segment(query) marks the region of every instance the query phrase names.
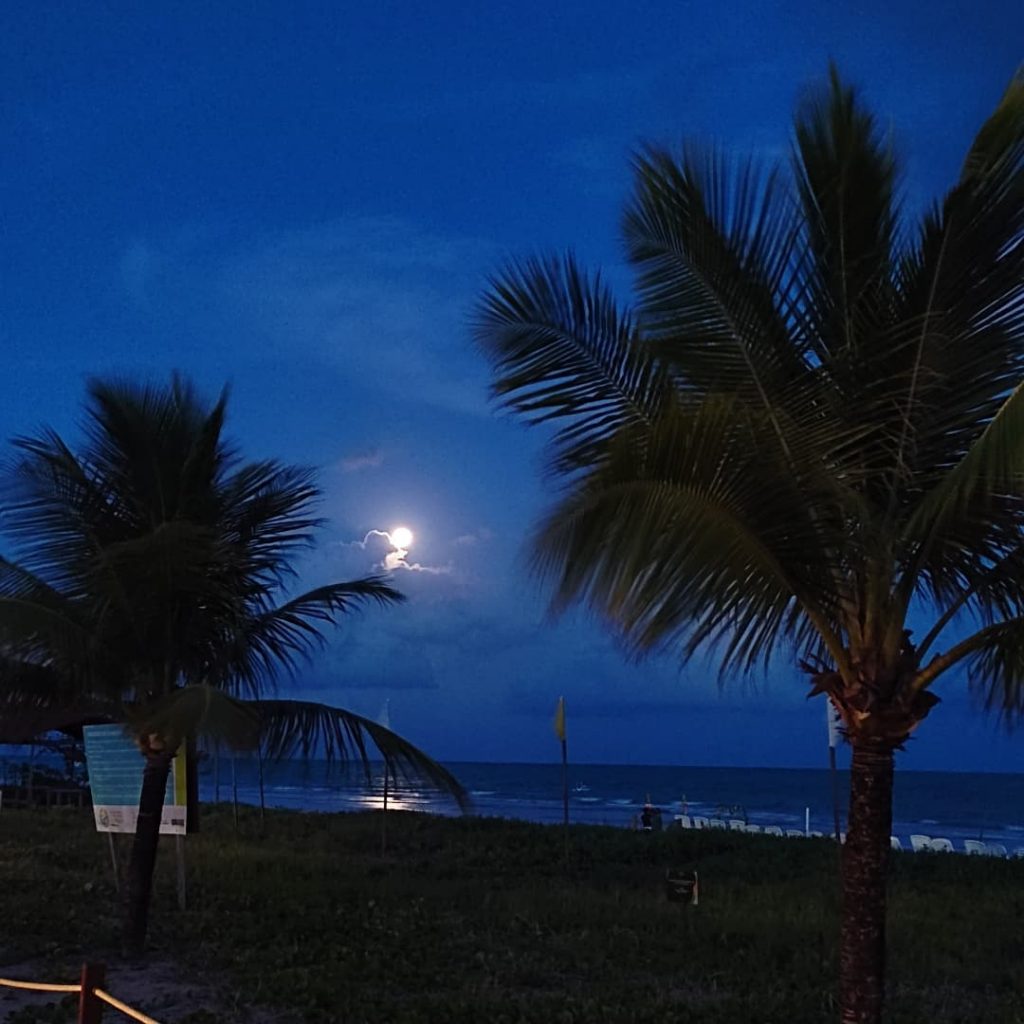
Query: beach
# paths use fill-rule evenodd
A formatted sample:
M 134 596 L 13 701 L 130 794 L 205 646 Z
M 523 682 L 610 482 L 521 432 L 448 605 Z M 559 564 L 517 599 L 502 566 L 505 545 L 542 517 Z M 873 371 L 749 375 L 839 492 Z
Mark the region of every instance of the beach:
M 263 1020 L 355 1024 L 612 1022 L 654 1024 L 683 1019 L 721 1024 L 816 1024 L 833 1013 L 838 912 L 837 847 L 826 840 L 784 840 L 734 833 L 669 832 L 648 835 L 606 826 L 573 826 L 565 865 L 562 829 L 519 821 L 389 812 L 383 853 L 380 812 L 337 814 L 267 811 L 262 837 L 258 809 L 241 806 L 237 833 L 229 803 L 203 809 L 202 832 L 186 839 L 189 905 L 184 914 L 175 907 L 173 844 L 161 845 L 151 925 L 152 960 L 164 980 L 170 963 L 179 986 L 171 1016 L 161 1016 L 160 995 L 137 1004 L 162 1024 Z M 1024 862 L 922 855 L 894 857 L 890 895 L 890 1006 L 888 1022 L 1010 1022 L 1024 1014 L 1018 922 L 1024 917 Z M 6 899 L 0 954 L 5 965 L 31 964 L 51 981 L 75 976 L 83 959 L 116 959 L 118 919 L 106 838 L 96 833 L 87 810 L 7 811 L 0 820 L 0 883 Z M 699 870 L 699 906 L 684 906 L 665 899 L 665 872 L 671 867 Z

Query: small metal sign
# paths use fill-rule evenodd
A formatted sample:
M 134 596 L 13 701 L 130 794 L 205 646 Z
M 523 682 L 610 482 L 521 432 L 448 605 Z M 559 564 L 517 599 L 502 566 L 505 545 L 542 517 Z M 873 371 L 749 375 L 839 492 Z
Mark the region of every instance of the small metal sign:
M 699 883 L 697 870 L 688 871 L 675 869 L 669 869 L 666 873 L 665 889 L 668 901 L 682 903 L 695 906 L 699 904 Z

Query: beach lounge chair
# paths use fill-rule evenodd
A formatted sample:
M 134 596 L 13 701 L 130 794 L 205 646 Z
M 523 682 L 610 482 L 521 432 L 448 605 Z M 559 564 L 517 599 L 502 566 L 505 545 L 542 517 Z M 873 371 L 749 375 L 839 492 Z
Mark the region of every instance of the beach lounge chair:
M 783 836 L 783 829 L 778 826 L 766 826 L 764 829 L 764 834 L 776 836 L 780 837 Z
M 800 829 L 795 829 L 791 828 L 786 830 L 786 836 L 796 838 L 805 838 L 805 833 Z
M 746 822 L 740 819 L 728 819 L 728 826 L 730 830 L 739 831 L 746 831 Z
M 1000 843 L 987 843 L 985 846 L 985 851 L 986 855 L 1004 858 L 1008 857 L 1008 851 L 1006 846 Z
M 931 850 L 935 852 L 946 853 L 950 853 L 955 852 L 952 842 L 946 838 L 933 838 L 931 842 Z
M 697 829 L 705 829 L 709 827 L 709 822 L 706 817 L 694 816 L 692 820 L 693 822 L 693 827 Z
M 891 836 L 890 841 L 891 849 L 899 852 L 903 852 L 903 847 L 901 842 L 899 838 L 895 836 Z
M 986 851 L 986 843 L 975 840 L 964 840 L 964 850 L 967 855 L 985 855 Z
M 711 818 L 708 826 L 712 829 L 722 830 L 726 830 L 728 826 L 724 820 L 719 818 Z
M 931 837 L 919 834 L 912 834 L 910 838 L 911 845 L 913 852 L 917 853 L 922 852 L 930 852 L 932 848 L 931 844 L 932 842 Z
M 693 824 L 689 815 L 680 814 L 675 816 L 675 820 L 677 823 L 679 828 L 685 829 L 689 829 L 693 828 Z

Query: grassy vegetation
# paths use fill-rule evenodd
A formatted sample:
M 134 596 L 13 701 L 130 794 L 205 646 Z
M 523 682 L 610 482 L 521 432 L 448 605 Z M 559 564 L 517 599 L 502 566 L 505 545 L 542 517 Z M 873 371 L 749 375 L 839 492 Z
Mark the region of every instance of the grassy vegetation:
M 154 948 L 190 966 L 221 971 L 243 1000 L 296 1009 L 296 1020 L 353 1024 L 520 1024 L 703 1021 L 719 1024 L 797 1024 L 832 1019 L 838 906 L 836 848 L 827 841 L 788 841 L 742 834 L 679 832 L 650 835 L 583 825 L 572 830 L 572 866 L 564 869 L 560 830 L 516 822 L 390 814 L 388 856 L 380 856 L 379 816 L 268 812 L 266 835 L 258 838 L 256 813 L 243 809 L 239 834 L 233 831 L 230 811 L 222 807 L 205 814 L 202 834 L 188 839 L 190 908 L 184 915 L 175 908 L 171 848 L 162 849 L 151 933 Z M 896 858 L 891 885 L 889 1022 L 1024 1022 L 1024 864 L 976 858 L 902 855 Z M 117 912 L 105 838 L 93 832 L 89 814 L 58 809 L 43 813 L 5 812 L 0 823 L 0 891 L 4 892 L 1 962 L 46 954 L 56 966 L 102 955 L 117 946 Z M 685 907 L 665 901 L 663 879 L 668 865 L 700 868 L 700 907 Z

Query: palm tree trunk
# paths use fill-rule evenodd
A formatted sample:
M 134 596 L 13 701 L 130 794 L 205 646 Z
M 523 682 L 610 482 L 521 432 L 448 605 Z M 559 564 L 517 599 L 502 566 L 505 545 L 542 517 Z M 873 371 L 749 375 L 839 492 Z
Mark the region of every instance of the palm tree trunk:
M 840 1000 L 842 1024 L 880 1024 L 884 997 L 886 882 L 892 820 L 893 754 L 891 745 L 854 738 L 851 771 L 851 793 L 847 837 L 842 856 L 842 920 L 840 942 Z
M 123 940 L 126 956 L 138 956 L 143 952 L 148 924 L 148 915 L 159 837 L 159 831 L 173 752 L 147 753 L 145 762 L 137 823 L 128 871 Z

